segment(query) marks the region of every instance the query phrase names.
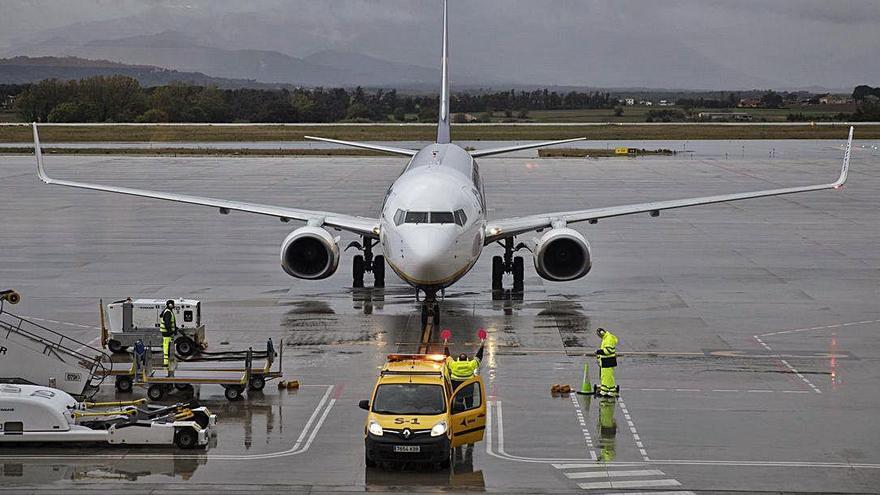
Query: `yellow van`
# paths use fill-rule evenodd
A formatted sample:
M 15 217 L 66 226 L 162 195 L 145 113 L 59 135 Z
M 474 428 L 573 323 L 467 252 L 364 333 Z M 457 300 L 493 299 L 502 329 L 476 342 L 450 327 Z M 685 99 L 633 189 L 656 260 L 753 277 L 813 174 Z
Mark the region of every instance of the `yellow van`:
M 358 406 L 368 411 L 365 426 L 365 463 L 369 468 L 381 463 L 405 462 L 410 463 L 431 463 L 443 468 L 449 467 L 451 449 L 483 440 L 486 421 L 486 390 L 482 377 L 476 376 L 462 383 L 454 391 L 446 369 L 444 355 L 390 355 L 382 369 L 372 394 L 372 400 L 361 400 Z

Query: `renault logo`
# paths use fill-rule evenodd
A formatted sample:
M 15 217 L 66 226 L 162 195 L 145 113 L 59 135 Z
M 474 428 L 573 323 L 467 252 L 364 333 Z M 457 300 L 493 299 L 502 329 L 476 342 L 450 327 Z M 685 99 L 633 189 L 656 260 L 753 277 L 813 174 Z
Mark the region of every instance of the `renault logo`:
M 411 430 L 407 428 L 402 431 L 402 435 L 404 439 L 409 439 L 412 434 Z

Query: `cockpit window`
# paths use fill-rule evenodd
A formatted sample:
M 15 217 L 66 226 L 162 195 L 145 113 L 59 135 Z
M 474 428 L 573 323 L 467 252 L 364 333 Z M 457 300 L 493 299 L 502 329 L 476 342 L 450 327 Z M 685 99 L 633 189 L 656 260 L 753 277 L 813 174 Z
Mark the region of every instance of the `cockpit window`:
M 395 214 L 394 219 L 395 225 L 400 225 L 401 223 L 412 224 L 428 223 L 435 224 L 455 224 L 463 226 L 466 220 L 463 210 L 459 210 L 455 212 L 422 212 L 398 210 Z
M 430 215 L 431 223 L 436 224 L 440 224 L 455 223 L 454 216 L 452 212 L 431 212 Z
M 429 219 L 429 212 L 421 212 L 407 211 L 405 217 L 404 223 L 428 223 Z
M 458 225 L 463 227 L 466 223 L 467 221 L 467 217 L 463 209 L 459 209 L 454 212 L 455 222 Z

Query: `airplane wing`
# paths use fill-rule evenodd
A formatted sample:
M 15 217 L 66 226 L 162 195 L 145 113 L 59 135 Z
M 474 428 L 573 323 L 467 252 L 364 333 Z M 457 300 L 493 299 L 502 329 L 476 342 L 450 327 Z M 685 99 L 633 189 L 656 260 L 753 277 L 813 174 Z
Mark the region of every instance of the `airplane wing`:
M 231 211 L 239 211 L 276 217 L 285 222 L 292 220 L 302 221 L 317 226 L 327 226 L 378 239 L 378 220 L 376 219 L 320 211 L 300 209 L 210 198 L 180 194 L 153 191 L 70 181 L 50 178 L 45 171 L 37 126 L 35 122 L 33 126 L 35 155 L 37 163 L 38 178 L 47 184 L 94 190 L 205 206 L 218 208 L 221 214 L 227 214 Z
M 839 178 L 833 183 L 747 192 L 694 198 L 651 202 L 562 212 L 558 212 L 499 220 L 488 222 L 486 229 L 486 244 L 523 233 L 551 227 L 563 226 L 567 224 L 586 221 L 594 223 L 601 219 L 640 213 L 648 213 L 655 218 L 663 210 L 765 197 L 830 189 L 840 189 L 847 179 L 853 135 L 853 130 L 851 126 Z

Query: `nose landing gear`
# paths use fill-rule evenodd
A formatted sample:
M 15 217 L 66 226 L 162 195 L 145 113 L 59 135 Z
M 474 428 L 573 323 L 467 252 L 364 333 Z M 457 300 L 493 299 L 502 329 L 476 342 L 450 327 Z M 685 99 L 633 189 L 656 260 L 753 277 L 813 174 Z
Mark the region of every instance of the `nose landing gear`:
M 345 249 L 353 248 L 363 252 L 363 255 L 358 255 L 354 256 L 352 265 L 353 287 L 358 288 L 364 287 L 364 276 L 366 272 L 372 272 L 374 277 L 374 287 L 379 288 L 385 287 L 385 263 L 384 256 L 380 255 L 374 256 L 372 251 L 373 247 L 377 245 L 378 241 L 365 236 L 363 238 L 363 244 L 353 241 Z
M 421 327 L 424 329 L 428 324 L 430 320 L 434 328 L 439 327 L 440 323 L 440 305 L 436 298 L 436 293 L 430 292 L 425 292 L 425 298 L 422 302 L 421 311 Z M 417 294 L 417 300 L 418 298 L 418 292 Z
M 492 260 L 492 289 L 494 294 L 504 290 L 503 283 L 503 274 L 508 273 L 513 274 L 513 286 L 512 291 L 520 293 L 524 291 L 524 261 L 522 256 L 514 256 L 514 253 L 520 249 L 525 247 L 522 243 L 514 248 L 514 237 L 505 238 L 502 245 L 505 251 L 503 256 L 494 256 Z

